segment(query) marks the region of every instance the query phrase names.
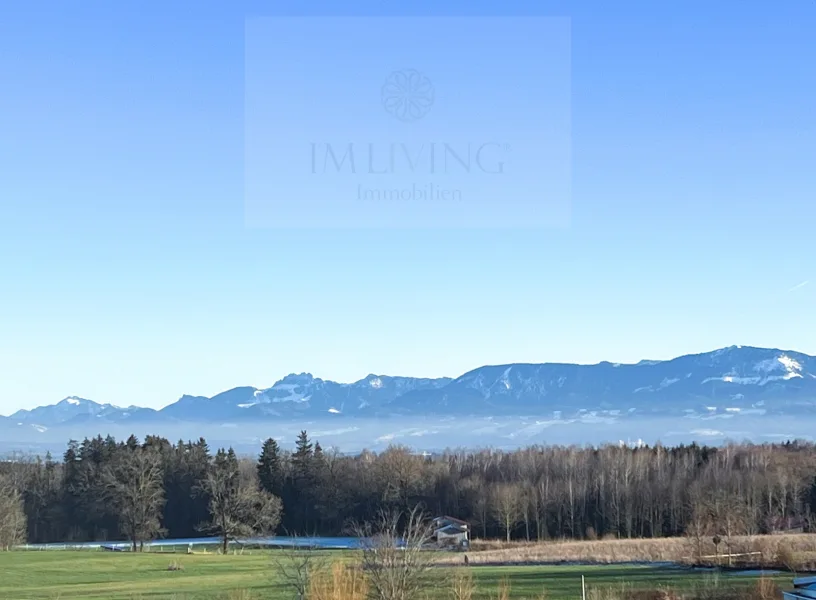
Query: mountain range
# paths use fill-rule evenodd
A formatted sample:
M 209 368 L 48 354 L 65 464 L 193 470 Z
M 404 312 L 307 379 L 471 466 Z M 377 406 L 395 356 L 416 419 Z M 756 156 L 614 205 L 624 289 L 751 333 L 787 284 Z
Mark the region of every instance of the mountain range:
M 734 346 L 710 352 L 661 361 L 645 360 L 635 364 L 601 363 L 590 365 L 549 363 L 482 366 L 455 378 L 434 379 L 373 375 L 349 384 L 320 379 L 306 373 L 287 375 L 269 388 L 237 387 L 211 397 L 186 395 L 160 410 L 134 406 L 125 408 L 72 396 L 52 405 L 17 411 L 8 417 L 0 417 L 0 427 L 29 428 L 41 433 L 53 428 L 102 428 L 108 425 L 194 423 L 231 424 L 285 421 L 346 420 L 357 418 L 429 417 L 448 418 L 520 415 L 560 419 L 598 417 L 620 419 L 641 416 L 663 416 L 816 413 L 816 358 L 799 352 L 741 346 Z

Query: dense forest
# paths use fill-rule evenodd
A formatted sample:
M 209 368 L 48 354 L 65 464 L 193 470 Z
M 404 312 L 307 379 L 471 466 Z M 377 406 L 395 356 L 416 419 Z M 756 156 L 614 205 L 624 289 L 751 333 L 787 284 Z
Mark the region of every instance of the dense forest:
M 180 538 L 212 534 L 230 538 L 269 531 L 302 535 L 343 535 L 352 523 L 373 520 L 382 509 L 406 510 L 418 505 L 431 514 L 446 514 L 470 521 L 476 537 L 526 539 L 755 534 L 793 527 L 810 528 L 810 514 L 816 502 L 816 445 L 798 442 L 775 445 L 679 446 L 582 448 L 538 446 L 512 451 L 452 451 L 430 456 L 418 455 L 403 446 L 349 456 L 323 449 L 302 431 L 293 452 L 283 452 L 274 439 L 265 441 L 257 458 L 238 458 L 232 450 L 211 451 L 204 439 L 173 444 L 159 437 L 121 441 L 100 437 L 69 443 L 62 459 L 17 459 L 0 463 L 0 509 L 6 516 L 0 532 L 17 529 L 29 543 L 126 539 L 139 542 L 162 536 Z M 19 506 L 17 522 L 11 518 L 13 506 Z

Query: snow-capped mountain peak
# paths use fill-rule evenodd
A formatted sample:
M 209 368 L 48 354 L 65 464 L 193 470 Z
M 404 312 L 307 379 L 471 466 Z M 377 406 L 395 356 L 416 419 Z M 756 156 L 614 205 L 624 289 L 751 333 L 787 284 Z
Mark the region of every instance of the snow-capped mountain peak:
M 68 396 L 59 402 L 58 405 L 84 406 L 93 405 L 99 406 L 99 404 L 91 400 L 76 396 Z

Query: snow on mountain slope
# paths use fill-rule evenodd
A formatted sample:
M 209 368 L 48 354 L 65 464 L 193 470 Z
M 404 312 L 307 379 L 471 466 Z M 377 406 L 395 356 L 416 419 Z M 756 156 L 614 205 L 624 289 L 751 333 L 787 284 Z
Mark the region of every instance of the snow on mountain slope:
M 496 365 L 477 368 L 454 379 L 426 379 L 372 374 L 354 383 L 337 383 L 305 373 L 287 375 L 268 388 L 237 387 L 212 397 L 186 396 L 159 411 L 135 407 L 121 408 L 71 396 L 56 404 L 15 413 L 12 417 L 17 422 L 49 427 L 66 423 L 164 421 L 230 423 L 242 421 L 433 415 L 459 417 L 469 415 L 538 415 L 549 418 L 619 418 L 623 415 L 666 414 L 687 417 L 760 413 L 816 411 L 816 358 L 798 352 L 740 346 L 734 346 L 709 352 L 660 361 L 652 360 L 629 364 L 603 362 L 591 365 L 549 363 Z
M 400 397 L 392 406 L 407 414 L 418 409 L 439 414 L 545 414 L 554 410 L 566 414 L 580 410 L 609 411 L 613 410 L 644 413 L 678 413 L 704 411 L 706 406 L 720 406 L 724 408 L 754 408 L 754 404 L 762 403 L 765 411 L 785 407 L 816 408 L 816 359 L 801 353 L 771 349 L 732 346 L 709 353 L 684 356 L 665 361 L 642 361 L 634 365 L 603 363 L 592 365 L 558 364 L 519 364 L 482 367 L 463 375 L 441 389 L 423 393 L 412 392 Z
M 269 388 L 240 387 L 229 390 L 211 398 L 187 396 L 161 410 L 160 414 L 184 420 L 217 420 L 236 421 L 256 419 L 297 418 L 308 416 L 332 414 L 352 415 L 368 409 L 372 410 L 386 405 L 402 394 L 408 391 L 441 387 L 452 380 L 446 378 L 430 379 L 370 375 L 359 381 L 347 384 L 324 380 L 307 373 L 288 374 Z
M 54 405 L 39 407 L 29 410 L 21 410 L 11 415 L 11 419 L 38 427 L 48 427 L 70 422 L 79 422 L 90 419 L 98 419 L 108 422 L 121 422 L 130 419 L 139 419 L 148 418 L 150 414 L 157 412 L 152 409 L 132 406 L 127 408 L 123 408 L 110 404 L 100 404 L 94 401 L 74 396 L 69 396 Z

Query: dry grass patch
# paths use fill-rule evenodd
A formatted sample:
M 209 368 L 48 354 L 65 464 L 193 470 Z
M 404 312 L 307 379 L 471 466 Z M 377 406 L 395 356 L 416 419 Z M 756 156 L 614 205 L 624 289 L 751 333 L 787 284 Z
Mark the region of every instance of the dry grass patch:
M 475 590 L 475 586 L 471 572 L 468 568 L 467 570 L 455 570 L 451 578 L 451 600 L 472 600 Z
M 590 589 L 588 595 L 588 600 L 782 600 L 782 593 L 776 582 L 763 577 L 756 580 L 752 586 L 739 586 L 715 576 L 705 579 L 699 584 L 690 589 L 681 591 L 665 586 L 654 589 L 640 589 L 633 587 L 631 583 L 621 583 L 617 585 Z
M 369 589 L 367 580 L 361 570 L 347 563 L 340 561 L 335 561 L 329 569 L 322 569 L 314 573 L 309 582 L 308 600 L 366 600 Z
M 732 538 L 727 549 L 721 544 L 718 549 L 710 538 L 698 541 L 686 537 L 630 539 L 612 539 L 588 541 L 555 541 L 532 543 L 525 542 L 513 543 L 474 541 L 468 555 L 470 564 L 521 564 L 570 562 L 608 564 L 632 562 L 673 562 L 689 564 L 729 564 L 727 553 L 732 555 L 730 562 L 733 566 L 748 565 L 777 566 L 794 570 L 803 570 L 810 565 L 816 566 L 816 534 L 793 534 L 789 535 L 746 536 Z M 463 562 L 462 555 L 450 554 L 439 557 L 439 563 L 454 564 Z

